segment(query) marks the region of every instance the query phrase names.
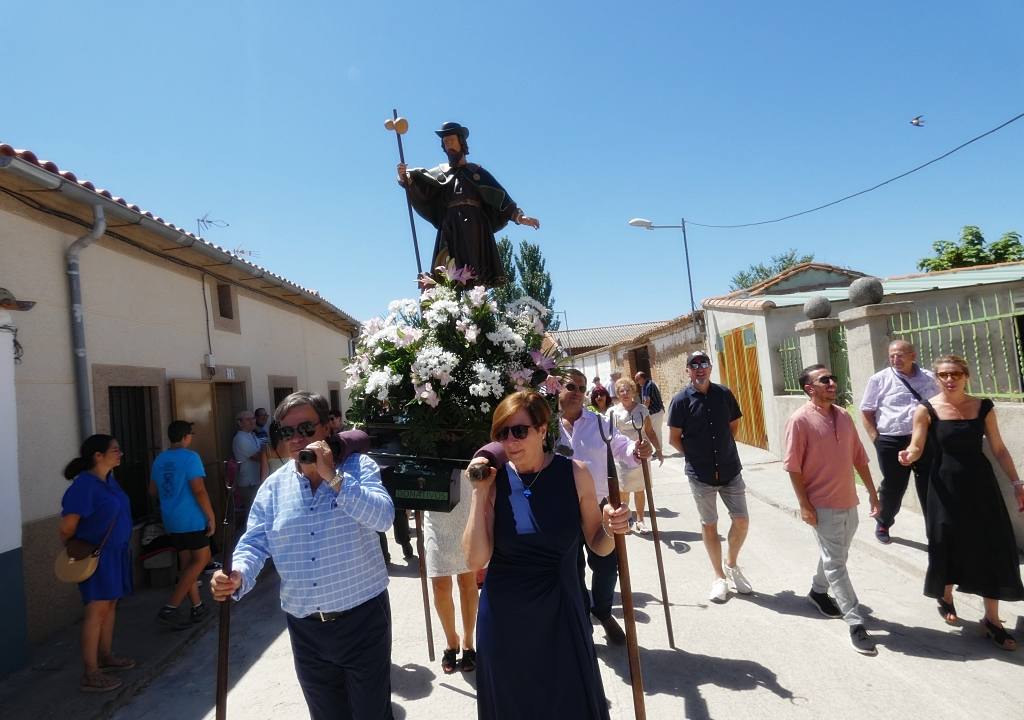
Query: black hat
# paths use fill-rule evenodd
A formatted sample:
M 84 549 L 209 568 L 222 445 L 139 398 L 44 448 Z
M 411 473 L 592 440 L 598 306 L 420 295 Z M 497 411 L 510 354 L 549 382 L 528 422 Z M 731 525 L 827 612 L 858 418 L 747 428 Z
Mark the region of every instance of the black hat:
M 434 131 L 438 136 L 442 138 L 449 135 L 457 135 L 463 140 L 468 139 L 469 129 L 456 122 L 449 121 L 442 124 L 441 129 Z
M 707 360 L 710 364 L 711 360 L 707 353 L 703 350 L 696 350 L 689 353 L 687 360 L 687 364 L 693 361 L 698 359 L 702 359 Z

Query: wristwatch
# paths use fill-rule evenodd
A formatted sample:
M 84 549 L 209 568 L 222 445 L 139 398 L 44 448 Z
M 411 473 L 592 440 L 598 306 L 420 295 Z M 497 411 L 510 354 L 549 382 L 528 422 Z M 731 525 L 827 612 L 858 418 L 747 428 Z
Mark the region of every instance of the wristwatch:
M 327 481 L 328 484 L 334 492 L 338 492 L 343 481 L 343 475 L 340 470 L 336 470 L 335 476 Z

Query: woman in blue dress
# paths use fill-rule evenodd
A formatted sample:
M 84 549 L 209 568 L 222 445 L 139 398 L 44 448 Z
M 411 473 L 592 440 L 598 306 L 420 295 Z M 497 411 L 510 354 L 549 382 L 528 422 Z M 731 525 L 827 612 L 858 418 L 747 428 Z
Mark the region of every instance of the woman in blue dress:
M 133 531 L 129 498 L 118 485 L 111 471 L 121 463 L 122 454 L 117 438 L 98 434 L 88 437 L 81 447 L 80 454 L 65 467 L 64 476 L 73 482 L 62 498 L 62 517 L 59 529 L 61 542 L 66 544 L 73 536 L 98 546 L 106 537 L 95 573 L 78 586 L 85 606 L 81 640 L 84 671 L 79 688 L 85 692 L 106 692 L 121 687 L 122 681 L 106 673 L 134 668 L 134 660 L 113 655 L 112 644 L 117 600 L 132 593 L 132 561 L 129 543 Z
M 473 486 L 470 515 L 462 542 L 470 570 L 489 567 L 480 600 L 477 627 L 477 674 L 478 717 L 482 720 L 606 720 L 609 716 L 593 643 L 591 624 L 584 607 L 577 570 L 577 552 L 582 538 L 596 554 L 607 555 L 614 550 L 613 533 L 627 533 L 627 510 L 598 506 L 593 481 L 584 464 L 546 452 L 545 441 L 551 411 L 546 400 L 536 392 L 520 391 L 506 397 L 493 412 L 491 438 L 502 443 L 509 462 L 499 471 L 491 468 L 486 478 Z

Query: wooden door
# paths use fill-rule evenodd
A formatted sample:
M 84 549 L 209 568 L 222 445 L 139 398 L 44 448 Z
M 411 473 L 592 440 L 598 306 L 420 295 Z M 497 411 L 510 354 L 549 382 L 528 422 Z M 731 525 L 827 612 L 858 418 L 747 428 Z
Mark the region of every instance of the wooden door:
M 731 389 L 739 404 L 743 415 L 741 419 L 736 437 L 736 441 L 766 449 L 768 447 L 761 387 L 754 325 L 750 324 L 730 331 L 721 337 L 721 346 L 718 353 L 718 359 L 722 383 Z
M 171 401 L 174 419 L 187 421 L 193 424 L 193 437 L 190 449 L 198 453 L 202 459 L 206 473 L 206 486 L 216 518 L 222 518 L 225 501 L 221 461 L 227 458 L 218 439 L 215 387 L 210 381 L 196 380 L 172 379 L 171 384 Z

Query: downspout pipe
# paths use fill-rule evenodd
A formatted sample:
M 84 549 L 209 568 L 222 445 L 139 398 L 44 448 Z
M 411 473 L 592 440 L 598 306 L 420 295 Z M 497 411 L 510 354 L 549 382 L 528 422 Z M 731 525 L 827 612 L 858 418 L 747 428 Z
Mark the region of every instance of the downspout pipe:
M 82 251 L 101 237 L 107 229 L 104 208 L 97 203 L 93 208 L 94 219 L 93 226 L 89 233 L 77 239 L 66 251 L 66 270 L 69 282 L 71 338 L 72 342 L 72 354 L 79 432 L 82 440 L 93 434 L 93 424 L 91 402 L 89 388 L 89 370 L 85 336 L 79 257 Z

